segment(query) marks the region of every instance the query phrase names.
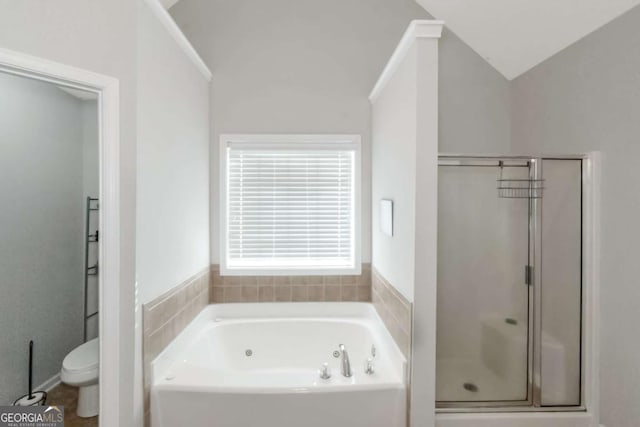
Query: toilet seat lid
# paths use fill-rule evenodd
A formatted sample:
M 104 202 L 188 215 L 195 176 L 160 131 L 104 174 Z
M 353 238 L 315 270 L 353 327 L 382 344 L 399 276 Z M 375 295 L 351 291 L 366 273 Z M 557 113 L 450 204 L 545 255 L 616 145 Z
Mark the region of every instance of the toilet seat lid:
M 82 371 L 97 368 L 99 364 L 99 341 L 97 337 L 79 346 L 70 352 L 63 360 L 63 368 L 68 371 Z

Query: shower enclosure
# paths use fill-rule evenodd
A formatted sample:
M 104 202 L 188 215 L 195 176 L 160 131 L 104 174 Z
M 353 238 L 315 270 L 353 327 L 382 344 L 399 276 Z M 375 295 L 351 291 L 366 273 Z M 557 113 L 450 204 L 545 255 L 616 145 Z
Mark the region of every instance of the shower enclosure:
M 437 407 L 442 411 L 506 410 L 564 410 L 581 407 L 583 403 L 582 367 L 583 283 L 583 157 L 548 158 L 439 156 L 438 234 L 437 359 L 436 384 Z

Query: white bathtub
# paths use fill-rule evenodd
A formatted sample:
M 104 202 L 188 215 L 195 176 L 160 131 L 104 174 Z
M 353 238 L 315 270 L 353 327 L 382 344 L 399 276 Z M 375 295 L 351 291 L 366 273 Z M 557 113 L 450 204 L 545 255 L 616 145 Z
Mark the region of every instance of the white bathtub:
M 152 363 L 151 408 L 152 427 L 378 427 L 406 427 L 406 362 L 371 304 L 362 303 L 259 303 L 255 304 L 216 304 L 208 306 L 194 320 Z M 349 354 L 353 376 L 348 378 L 341 375 L 340 358 L 333 357 L 340 344 L 344 344 Z M 376 348 L 373 375 L 365 374 L 366 359 L 370 357 L 372 345 Z M 327 380 L 320 379 L 319 370 L 324 362 L 330 365 L 332 377 Z

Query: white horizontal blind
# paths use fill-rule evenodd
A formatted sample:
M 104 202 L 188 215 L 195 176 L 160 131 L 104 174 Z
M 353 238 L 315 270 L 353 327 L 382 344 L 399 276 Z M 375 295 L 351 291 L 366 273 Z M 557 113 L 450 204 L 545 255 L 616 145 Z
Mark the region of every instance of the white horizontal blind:
M 328 269 L 353 268 L 355 263 L 354 231 L 355 227 L 355 153 L 353 149 L 271 148 L 227 147 L 227 267 L 250 269 Z

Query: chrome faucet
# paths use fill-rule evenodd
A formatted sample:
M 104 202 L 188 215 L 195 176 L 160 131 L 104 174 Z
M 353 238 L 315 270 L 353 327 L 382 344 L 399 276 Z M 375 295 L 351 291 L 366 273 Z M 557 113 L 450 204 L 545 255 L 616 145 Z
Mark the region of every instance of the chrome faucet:
M 352 375 L 350 363 L 348 353 L 346 349 L 344 344 L 340 344 L 339 349 L 341 353 L 342 358 L 341 363 L 341 372 L 344 377 L 351 377 Z

